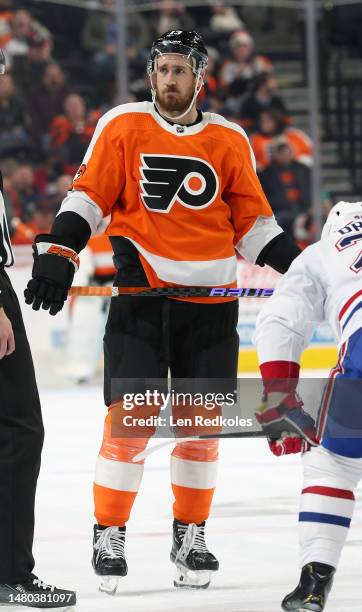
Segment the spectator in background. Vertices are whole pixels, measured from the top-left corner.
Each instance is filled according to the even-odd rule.
[[[14,12],[11,22],[11,37],[4,47],[8,58],[9,64],[17,86],[21,89],[24,96],[28,94],[38,74],[38,62],[50,57],[52,45],[52,40],[50,32],[37,21],[33,19],[27,10],[22,9]]]
[[[286,137],[280,136],[271,142],[270,148],[271,154],[271,163],[258,175],[265,194],[272,208],[278,223],[292,238],[294,221],[300,213],[304,213],[309,209],[310,203],[310,168],[294,159],[292,149]]]
[[[11,67],[15,58],[20,56],[28,56],[29,52],[33,46],[38,44],[41,39],[44,43],[51,47],[51,35],[49,31],[37,21],[31,17],[30,13],[26,9],[21,9],[14,12],[11,21],[11,34],[9,39],[5,46],[5,48]]]
[[[273,74],[269,72],[264,72],[254,77],[252,84],[253,91],[244,101],[241,107],[240,114],[241,124],[243,128],[249,131],[255,131],[258,117],[263,110],[274,110],[278,112],[283,119],[285,123],[290,123],[290,118],[287,109],[281,97],[277,95],[278,85],[277,81]]]
[[[33,88],[34,83],[40,80],[47,64],[52,61],[51,55],[53,44],[51,39],[47,39],[41,34],[36,34],[33,38],[32,42],[29,48],[28,58],[30,63],[30,69],[32,81],[31,86]]]
[[[10,34],[9,39],[5,46],[6,53],[8,57],[11,67],[15,56],[27,56],[29,49],[29,42],[33,33],[31,21],[31,17],[28,11],[24,10],[15,11],[10,22]]]
[[[238,30],[243,30],[245,27],[243,22],[240,18],[235,8],[231,7],[225,7],[222,3],[214,2],[211,7],[212,15],[210,19],[209,26],[210,30],[214,32],[232,32]]]
[[[17,167],[12,176],[12,186],[16,193],[18,201],[17,210],[14,210],[14,214],[22,221],[26,223],[32,215],[34,209],[42,194],[36,185],[34,170],[30,164],[24,163],[26,164],[21,164]]]
[[[50,152],[58,156],[65,164],[68,169],[70,174],[74,174],[79,164],[79,159],[83,158],[94,132],[100,113],[96,111],[91,111],[87,113],[86,105],[82,97],[74,93],[69,95],[65,98],[64,105],[64,114],[56,117],[52,121],[50,125]]]
[[[34,145],[41,148],[44,152],[47,144],[46,137],[52,119],[63,112],[65,98],[69,93],[69,89],[65,82],[65,76],[63,71],[59,64],[52,62],[45,67],[40,83],[34,88],[30,102],[31,132]]]
[[[12,76],[7,73],[2,76],[0,80],[0,155],[4,156],[9,155],[18,155],[29,149],[30,145],[30,140],[26,130],[27,118],[23,103],[17,94]]]
[[[220,77],[224,87],[230,95],[238,98],[247,91],[250,82],[257,74],[273,71],[273,66],[269,59],[255,53],[255,47],[253,38],[246,30],[241,30],[233,33],[229,39],[229,47],[232,57],[224,62],[221,68]]]
[[[257,130],[250,138],[250,143],[255,155],[258,173],[271,163],[271,149],[272,141],[278,136],[283,134],[289,145],[293,153],[293,159],[311,166],[313,153],[312,142],[305,132],[293,127],[286,127],[283,118],[279,112],[274,110],[261,112],[257,121]]]
[[[58,203],[58,208],[61,203],[65,198],[67,196],[68,192],[71,188],[73,177],[70,175],[66,174],[59,176],[56,182],[56,189],[54,199]]]
[[[157,19],[156,30],[159,35],[171,30],[193,30],[195,26],[193,19],[182,4],[176,0],[162,0],[161,4],[161,8]]]

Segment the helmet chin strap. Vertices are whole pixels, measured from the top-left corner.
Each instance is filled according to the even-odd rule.
[[[177,121],[181,119],[187,115],[190,111],[193,106],[196,99],[204,83],[204,79],[201,73],[199,71],[195,85],[194,93],[191,101],[188,107],[184,112],[179,115],[175,116],[171,116],[165,113],[166,112],[161,112],[160,108],[156,101],[156,91],[153,86],[152,79],[152,75],[150,75],[152,101],[158,111],[161,115],[163,117],[173,122],[177,123]]]

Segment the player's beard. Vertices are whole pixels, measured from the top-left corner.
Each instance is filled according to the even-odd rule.
[[[158,88],[156,90],[156,102],[161,112],[164,111],[170,114],[174,113],[177,115],[181,114],[187,110],[191,103],[194,93],[194,87],[192,87],[187,93],[181,94],[180,90],[176,88],[169,88],[160,92]]]

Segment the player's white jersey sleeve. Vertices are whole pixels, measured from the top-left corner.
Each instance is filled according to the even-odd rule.
[[[286,274],[280,279],[273,295],[262,308],[257,318],[254,340],[258,350],[259,365],[268,361],[292,361],[300,364],[301,353],[309,343],[315,324],[324,320],[324,304],[326,293],[323,281],[323,263],[317,245],[312,245],[300,254],[293,262]]]

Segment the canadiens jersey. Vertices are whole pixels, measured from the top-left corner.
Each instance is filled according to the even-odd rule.
[[[255,339],[257,345],[260,364],[270,361],[292,361],[299,364],[301,354],[308,344],[315,324],[328,319],[340,347],[358,329],[362,327],[362,222],[353,222],[326,238],[306,248],[292,263],[286,274],[279,280],[274,294],[263,307],[258,316]]]
[[[127,238],[136,248],[150,285],[214,286],[233,285],[236,280],[236,249],[253,264],[264,246],[283,231],[276,222],[256,175],[254,157],[245,132],[238,126],[213,113],[204,113],[200,122],[190,126],[170,124],[160,116],[150,101],[116,106],[100,119],[83,161],[74,179],[72,190],[63,202],[59,214],[66,211],[76,212],[86,220],[94,234],[103,216],[112,215],[106,234]]]

